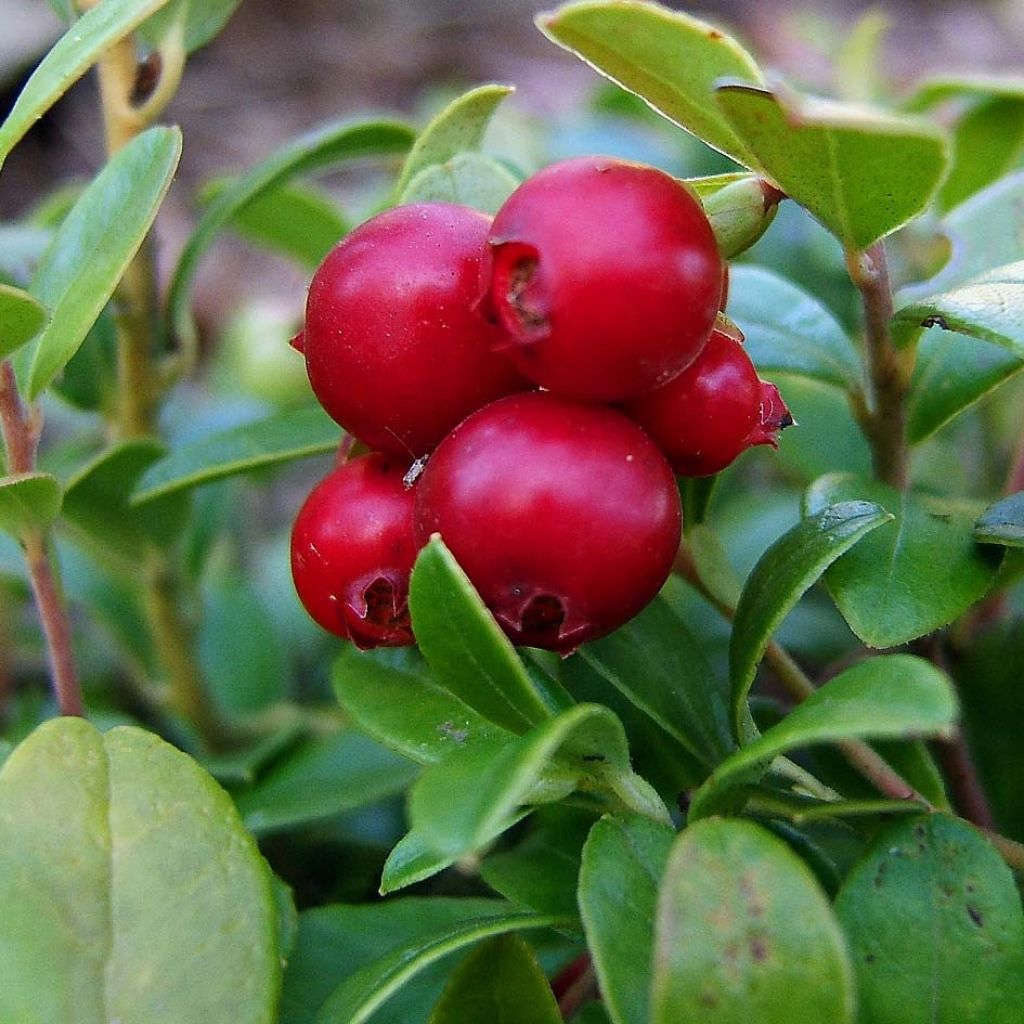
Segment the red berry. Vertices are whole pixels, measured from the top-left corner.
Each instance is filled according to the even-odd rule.
[[[440,534],[513,642],[565,652],[613,630],[637,613],[653,598],[670,571],[680,541],[681,513],[677,489],[668,464],[644,433],[616,410],[583,404],[540,391],[503,399],[466,418],[437,448],[418,483],[415,518],[417,539],[422,544],[435,532]]]
[[[295,587],[304,606],[319,626],[364,648],[413,644],[407,603],[409,577],[417,550],[413,535],[413,492],[402,483],[408,463],[374,452],[337,467],[314,488],[302,507],[295,522],[291,539],[291,564]]]
[[[701,353],[691,365],[667,385],[624,405],[623,410],[645,430],[662,450],[676,473],[685,476],[698,476],[714,474],[725,468],[748,446],[766,443],[777,446],[778,431],[794,422],[776,387],[759,379],[756,370],[742,346],[742,336],[716,327]]]
[[[554,392],[587,400],[619,401],[634,397],[670,380],[694,359],[710,333],[722,293],[723,267],[711,228],[698,200],[676,180],[655,168],[599,157],[585,157],[553,165],[523,183],[498,211],[490,232],[491,268],[485,275],[488,308],[505,332],[505,353],[526,376]]]
[[[316,271],[309,290],[304,335],[298,342],[304,352],[312,388],[328,414],[369,447],[413,458],[430,450],[466,415],[491,401],[529,386],[505,358],[491,350],[500,340],[497,330],[474,308],[479,296],[480,263],[485,249],[490,218],[480,212],[458,205],[435,203],[394,208],[367,221],[336,246]]]

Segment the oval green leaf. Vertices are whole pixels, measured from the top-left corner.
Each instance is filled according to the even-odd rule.
[[[757,84],[763,81],[761,71],[751,55],[726,33],[689,15],[652,4],[635,3],[630,0],[585,0],[561,7],[536,19],[541,31],[559,45],[581,57],[591,67],[644,100],[658,112],[736,161],[756,170],[759,162],[714,102],[714,82],[726,76]]]
[[[165,4],[169,0],[104,0],[73,23],[47,54],[28,80],[0,128],[0,166],[17,143],[51,106],[81,77],[106,49],[129,33],[142,21]]]
[[[430,1017],[429,1024],[561,1024],[562,1018],[547,979],[537,962],[536,956],[525,941],[516,935],[508,934],[492,939],[476,948],[456,969]]]
[[[578,896],[584,928],[605,1005],[614,1024],[648,1024],[655,913],[658,891],[675,835],[674,829],[645,819],[606,817],[593,826],[583,850]]]
[[[173,0],[155,15],[149,18],[140,26],[139,36],[153,47],[160,47],[172,33],[180,33],[186,53],[191,54],[212,40],[225,26],[241,0]]]
[[[733,722],[738,734],[747,713],[746,702],[760,661],[774,633],[802,596],[831,564],[870,532],[893,518],[884,508],[870,502],[850,501],[830,506],[803,520],[772,544],[761,557],[747,579],[737,605],[730,641],[730,664]]]
[[[891,511],[895,517],[837,560],[825,573],[825,584],[851,629],[865,644],[879,649],[900,645],[949,623],[987,593],[998,569],[998,556],[976,544],[973,534],[976,512],[960,503],[904,492],[851,474],[837,473],[818,478],[805,497],[806,514],[812,515],[835,503],[857,500],[870,500]]]
[[[4,909],[0,930],[5,955],[0,961],[0,1019],[96,1024],[160,1021],[169,1024],[271,1024],[281,981],[271,874],[225,793],[188,757],[155,736],[133,727],[118,727],[103,735],[82,719],[64,718],[45,723],[15,750],[0,773],[0,896]],[[202,948],[203,957],[187,956],[182,951]]]
[[[131,504],[137,506],[226,477],[250,472],[282,463],[329,452],[338,448],[343,436],[339,427],[317,406],[274,415],[266,419],[210,435],[176,448],[164,457],[152,463],[139,478],[131,497]]]
[[[436,536],[419,552],[410,581],[409,603],[414,631],[420,648],[432,670],[435,679],[481,715],[511,731],[520,733],[548,717],[551,713],[512,646],[441,539]]]
[[[854,980],[843,936],[825,895],[808,867],[777,837],[750,822],[723,819],[701,822],[688,828],[675,840],[658,897],[650,1024],[676,1024],[681,1021],[713,1021],[717,1024],[794,1024],[850,1024],[854,1019]]]
[[[976,521],[974,535],[979,542],[1018,548],[1024,547],[1024,491],[1019,491],[991,505]]]
[[[59,482],[49,474],[33,472],[0,477],[0,530],[20,539],[28,531],[45,531],[57,518],[60,513],[63,496]]]
[[[34,337],[47,321],[49,315],[45,307],[31,294],[13,286],[0,283],[0,359],[4,359]]]
[[[25,391],[28,398],[34,401],[77,351],[106,304],[152,224],[176,169],[181,151],[181,132],[176,128],[154,127],[139,135],[115,155],[83,193],[55,233],[37,269],[30,289],[52,312],[51,319],[35,343]]]
[[[723,762],[691,799],[690,821],[714,813],[733,789],[757,777],[774,759],[795,748],[853,738],[890,739],[951,735],[957,718],[957,700],[948,678],[931,664],[908,654],[873,657],[839,674],[793,709],[786,717]]]
[[[398,204],[442,202],[459,204],[494,215],[519,183],[518,179],[500,163],[485,154],[471,152],[457,154],[445,162],[428,166],[415,175],[398,197]]]
[[[760,167],[787,194],[805,208],[848,248],[860,251],[908,222],[926,208],[942,179],[946,166],[946,138],[931,123],[854,106],[732,83],[718,88],[717,102],[731,126],[755,156]]]
[[[730,268],[730,290],[729,315],[744,333],[747,352],[760,370],[784,372],[806,377],[846,390],[860,387],[862,373],[858,354],[846,332],[831,313],[817,300],[792,283],[770,271],[757,266],[737,265]]]
[[[835,909],[847,936],[856,973],[861,1021],[865,1024],[1017,1024],[1024,1004],[1024,926],[1020,898],[1011,873],[998,854],[978,832],[964,822],[943,814],[897,822],[877,837],[870,852],[849,874],[836,900]]]
[[[445,107],[421,132],[410,150],[396,183],[395,195],[402,197],[416,177],[434,166],[446,164],[458,155],[479,150],[487,129],[498,106],[515,90],[508,86],[489,84],[472,89],[458,97]],[[399,202],[418,201],[401,198]]]

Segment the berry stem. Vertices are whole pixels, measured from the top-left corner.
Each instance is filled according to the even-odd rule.
[[[896,349],[889,326],[893,313],[893,301],[884,242],[879,241],[862,253],[847,251],[847,265],[852,281],[861,293],[864,314],[869,403],[866,407],[855,407],[871,446],[874,475],[881,481],[902,490],[909,483],[909,453],[906,437],[906,414],[905,401],[915,357],[914,348]]]
[[[46,530],[26,529],[20,538],[26,561],[31,588],[45,637],[50,668],[51,683],[62,715],[84,716],[84,708],[72,650],[70,621],[53,573]],[[34,472],[36,463],[36,452],[41,424],[36,409],[26,410],[18,392],[13,366],[8,359],[0,363],[0,431],[3,437],[8,471],[14,474]]]

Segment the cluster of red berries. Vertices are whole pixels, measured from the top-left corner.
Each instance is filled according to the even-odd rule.
[[[354,230],[326,257],[310,285],[304,330],[294,344],[304,352],[311,386],[327,413],[374,452],[342,464],[317,485],[297,516],[292,537],[292,570],[299,597],[318,624],[362,647],[413,643],[407,606],[409,577],[418,549],[439,533],[513,642],[565,652],[618,627],[647,605],[667,578],[680,543],[681,509],[674,473],[694,476],[719,472],[750,444],[773,443],[790,416],[775,387],[760,380],[737,335],[719,316],[726,275],[710,225],[698,200],[681,183],[654,168],[603,158],[584,158],[553,165],[520,185],[494,218],[455,204],[425,204],[392,208]]]

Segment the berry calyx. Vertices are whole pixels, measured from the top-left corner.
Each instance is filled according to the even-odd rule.
[[[502,350],[527,378],[558,394],[594,401],[622,401],[668,382],[695,358],[709,336],[722,293],[723,268],[715,239],[699,201],[674,178],[654,168],[604,157],[585,157],[552,165],[523,183],[498,211],[490,231],[490,260],[484,276],[484,306],[503,330]]]
[[[676,473],[683,476],[702,476],[717,473],[731,464],[742,451],[753,445],[769,444],[776,448],[779,431],[794,422],[776,386],[760,379],[742,344],[742,333],[722,318],[698,358],[670,383],[624,405],[622,410],[643,428],[663,452]]]
[[[612,631],[642,609],[652,599],[669,574],[680,541],[681,513],[678,492],[670,468],[653,443],[633,423],[613,409],[585,404],[537,391],[503,399],[471,415],[446,438],[431,457],[417,485],[415,528],[419,544],[438,532],[513,642],[568,653],[583,643]]]
[[[494,349],[501,341],[498,332],[475,307],[490,218],[479,212],[456,204],[430,203],[392,208],[355,229],[332,250],[315,273],[308,294],[304,333],[295,343],[305,355],[310,382],[319,401],[331,417],[371,448],[412,458],[428,453],[464,416],[497,398],[532,386]]]
[[[296,518],[291,537],[291,567],[296,590],[306,610],[321,627],[365,649],[380,646],[402,646],[414,643],[407,606],[409,577],[417,550],[413,534],[413,493],[402,482],[409,463],[374,452],[338,466],[317,485],[306,500]]]

